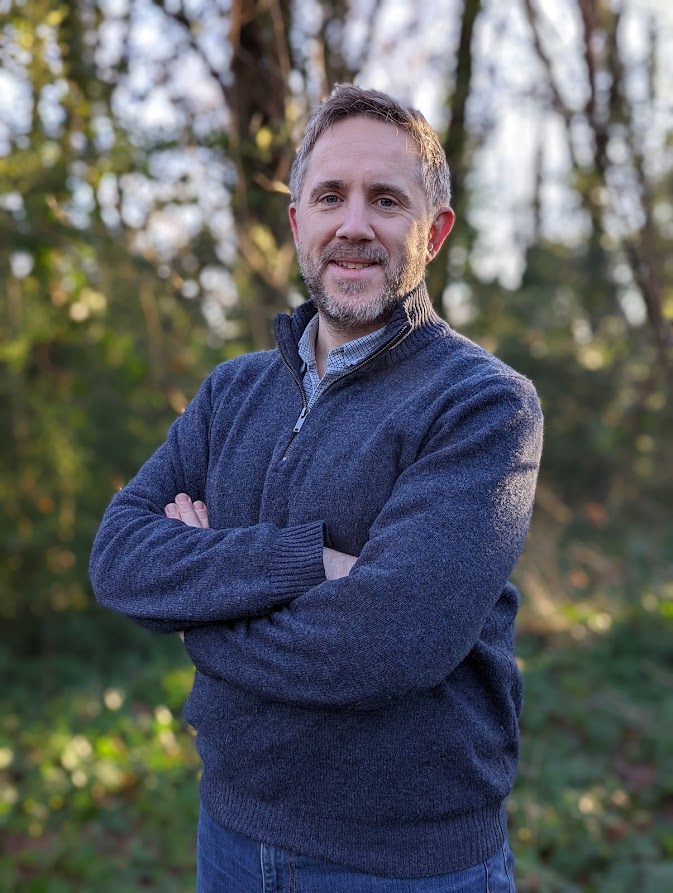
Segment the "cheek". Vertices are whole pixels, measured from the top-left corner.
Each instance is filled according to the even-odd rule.
[[[296,241],[302,248],[306,252],[311,253],[319,250],[329,241],[331,237],[324,226],[314,221],[309,221],[301,230],[299,237]]]
[[[408,248],[411,253],[416,253],[422,255],[425,259],[429,244],[429,232],[424,228],[414,228],[409,235],[408,243]]]

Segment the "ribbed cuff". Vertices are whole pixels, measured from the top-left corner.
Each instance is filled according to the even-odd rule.
[[[289,600],[303,594],[326,580],[323,559],[324,535],[324,524],[321,520],[309,524],[288,527],[279,531],[270,560],[269,580],[272,589],[278,596],[280,601]]]

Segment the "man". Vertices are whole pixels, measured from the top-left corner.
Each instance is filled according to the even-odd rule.
[[[521,684],[512,649],[518,596],[507,580],[523,546],[531,512],[541,446],[541,414],[531,383],[455,332],[433,312],[424,283],[425,264],[434,258],[452,227],[447,160],[435,135],[418,111],[403,109],[385,94],[340,84],[315,113],[294,161],[289,214],[302,273],[312,300],[277,320],[277,350],[237,358],[216,368],[154,456],[110,503],[94,545],[90,572],[99,601],[153,630],[184,633],[185,646],[197,669],[185,716],[196,729],[203,768],[198,843],[198,893],[292,890],[314,893],[373,891],[513,891],[512,861],[506,835],[505,802],[516,770]]]

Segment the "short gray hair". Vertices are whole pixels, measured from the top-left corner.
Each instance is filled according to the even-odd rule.
[[[329,128],[341,120],[360,117],[371,118],[400,127],[413,137],[419,149],[420,165],[420,181],[425,193],[429,210],[433,215],[450,206],[451,193],[450,174],[446,156],[437,136],[421,113],[414,108],[404,108],[387,94],[374,90],[366,90],[350,84],[336,84],[330,96],[320,104],[309,121],[302,141],[298,148],[292,166],[289,184],[292,200],[299,201],[306,177],[311,155],[317,140]]]

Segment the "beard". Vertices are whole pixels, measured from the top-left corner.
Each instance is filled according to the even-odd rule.
[[[321,251],[317,263],[307,255],[300,244],[296,249],[300,270],[310,296],[321,314],[336,331],[346,332],[367,327],[377,327],[386,323],[403,297],[419,284],[425,273],[425,241],[419,238],[419,242],[405,253],[395,266],[390,266],[387,253],[381,248],[374,245],[351,245],[344,252],[344,246],[338,245],[327,246]],[[330,293],[325,288],[324,275],[331,261],[339,259],[346,252],[350,260],[379,264],[384,274],[384,285],[377,293],[363,296],[361,301],[357,297],[371,287],[369,283],[353,281],[349,279],[337,280],[334,292]]]

